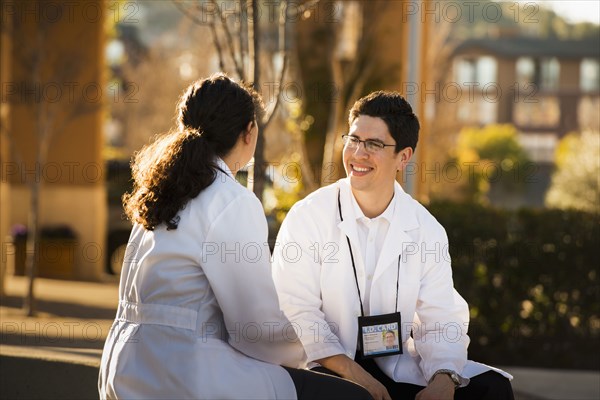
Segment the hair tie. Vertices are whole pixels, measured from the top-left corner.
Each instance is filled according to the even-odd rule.
[[[202,138],[203,136],[203,131],[200,129],[192,128],[188,128],[186,129],[187,133],[187,137],[192,138]]]

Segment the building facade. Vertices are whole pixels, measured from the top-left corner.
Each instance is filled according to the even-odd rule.
[[[38,263],[51,262],[67,262],[70,269],[66,277],[90,280],[99,280],[103,271],[106,223],[106,199],[102,153],[102,123],[104,108],[109,98],[104,81],[104,42],[106,15],[106,3],[99,0],[85,2],[1,1],[2,15],[1,85],[2,89],[1,110],[2,147],[0,155],[1,170],[1,212],[0,237],[2,241],[2,261],[4,269],[16,250],[11,245],[10,235],[16,226],[31,227],[32,211],[36,207],[31,194],[38,192],[39,225],[45,234],[70,231],[76,242],[66,250],[51,240],[40,248]]]

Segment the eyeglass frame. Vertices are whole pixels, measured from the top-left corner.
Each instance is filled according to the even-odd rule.
[[[349,134],[345,134],[341,136],[344,142],[344,146],[348,146],[348,143],[356,143],[355,149],[359,147],[362,142],[365,150],[369,153],[375,153],[385,149],[385,147],[395,147],[397,144],[386,144],[377,140],[371,139],[367,139],[363,140],[358,137],[354,135]],[[367,144],[375,144],[375,150],[367,148]]]

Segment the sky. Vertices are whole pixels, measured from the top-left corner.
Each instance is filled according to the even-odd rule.
[[[600,0],[565,0],[561,1],[555,0],[540,0],[536,1],[528,0],[520,0],[521,3],[530,3],[534,2],[550,8],[558,14],[562,16],[570,22],[592,22],[600,25]]]

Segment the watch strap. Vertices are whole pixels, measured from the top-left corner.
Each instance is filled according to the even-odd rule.
[[[448,375],[453,382],[455,386],[455,390],[456,389],[469,383],[469,380],[459,375],[456,371],[448,369],[440,369],[435,372],[432,376],[428,383],[431,383],[435,377],[435,376],[439,374],[443,374]]]

